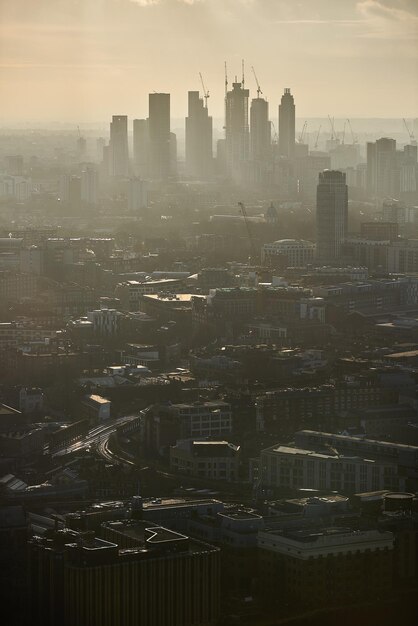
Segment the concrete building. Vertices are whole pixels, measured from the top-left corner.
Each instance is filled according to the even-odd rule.
[[[313,263],[315,255],[315,244],[309,241],[290,239],[283,239],[271,243],[267,243],[263,245],[261,253],[261,259],[262,263],[283,267],[303,267],[309,264]]]
[[[269,119],[268,102],[263,98],[258,97],[252,100],[250,110],[250,159],[254,161],[265,161],[271,157],[271,131]]]
[[[303,448],[297,446],[276,445],[262,451],[260,459],[261,463],[261,485],[268,489],[276,489],[281,488],[296,489],[305,488],[336,491],[347,494],[359,492],[386,489],[403,491],[405,487],[405,478],[399,470],[398,464],[394,461],[382,461],[361,456],[353,456],[338,448],[334,449],[317,445],[315,449]]]
[[[83,411],[85,416],[89,421],[94,423],[104,421],[110,418],[111,414],[111,403],[108,399],[96,394],[92,394],[85,397],[82,402]]]
[[[225,99],[225,129],[226,151],[226,167],[228,176],[236,180],[240,180],[242,173],[243,163],[248,161],[249,153],[249,135],[248,108],[249,90],[244,88],[244,79],[241,83],[236,80],[232,84],[232,90],[227,91]]]
[[[170,467],[173,471],[193,476],[218,480],[225,480],[229,482],[233,482],[238,480],[239,463],[239,453],[240,447],[226,441],[208,440],[192,440],[181,440],[177,441],[176,445],[170,447]]]
[[[81,172],[81,202],[85,204],[94,206],[98,204],[99,184],[99,178],[98,171],[92,166],[88,166]]]
[[[119,332],[120,328],[121,313],[115,309],[101,308],[101,309],[87,312],[87,318],[93,325],[93,333],[100,335],[114,336]]]
[[[396,164],[396,140],[387,138],[382,138],[374,142],[367,143],[367,190],[370,195],[374,197],[396,197],[396,182],[395,178]]]
[[[312,522],[309,527],[287,528],[283,527],[273,530],[261,530],[258,535],[258,545],[260,553],[260,584],[265,600],[273,603],[290,602],[307,607],[318,607],[338,605],[364,599],[369,600],[384,597],[384,593],[390,593],[392,587],[394,540],[393,532],[374,530],[355,530],[345,527],[312,526]]]
[[[168,529],[138,520],[121,520],[102,524],[100,533],[104,538],[95,537],[94,532],[80,533],[67,529],[53,532],[47,537],[33,537],[29,547],[29,567],[32,620],[45,626],[78,626],[83,623],[92,626],[126,626],[170,624],[174,626],[215,626],[219,616],[219,550]]]
[[[133,151],[134,171],[136,176],[143,179],[148,177],[149,142],[149,123],[148,119],[133,119]]]
[[[207,100],[201,98],[198,91],[188,91],[188,116],[185,121],[186,143],[186,170],[189,175],[200,180],[205,180],[212,175],[213,167],[212,132],[212,117],[208,115]]]
[[[279,118],[278,122],[279,132],[279,155],[293,161],[295,154],[295,107],[293,95],[291,95],[289,88],[285,88],[284,94],[282,95],[281,102],[279,106]]]
[[[167,181],[170,175],[170,94],[162,93],[151,93],[149,96],[149,116],[148,120],[149,142],[149,152],[148,175],[151,180],[162,181]]]
[[[319,446],[330,446],[335,447],[343,454],[363,457],[377,459],[381,462],[396,463],[400,469],[402,474],[403,480],[409,479],[417,481],[418,477],[418,446],[408,445],[387,441],[356,437],[345,435],[308,430],[301,430],[295,434],[295,445],[311,448],[316,448]],[[404,491],[404,487],[400,487],[397,491]]]
[[[109,146],[110,150],[109,169],[109,175],[116,177],[126,177],[129,173],[129,159],[128,136],[128,118],[124,115],[116,115],[112,117],[112,121],[110,125],[110,142]]]
[[[178,440],[204,438],[208,437],[215,438],[222,438],[228,436],[232,431],[232,412],[230,403],[219,401],[198,402],[187,404],[155,405],[146,417],[146,437],[148,445],[156,451],[169,446],[175,445]]]
[[[340,260],[341,251],[341,247],[347,233],[348,217],[348,192],[345,178],[345,174],[337,171],[330,170],[326,170],[319,174],[319,181],[317,189],[317,201],[316,224],[317,237],[316,248],[316,256],[319,263],[326,264],[332,263]]]

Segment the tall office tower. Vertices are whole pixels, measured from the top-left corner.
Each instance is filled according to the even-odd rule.
[[[212,117],[209,116],[207,106],[205,106],[204,99],[199,97],[199,91],[188,91],[188,116],[185,121],[186,145],[185,144],[186,158],[186,169],[188,174],[194,178],[203,179],[207,179],[212,173],[212,162],[213,158],[212,145]]]
[[[388,138],[382,138],[373,143],[367,143],[367,190],[370,195],[380,197],[390,196],[391,197],[395,195],[396,186],[396,140]]]
[[[295,148],[295,108],[294,99],[290,92],[290,88],[285,88],[284,94],[281,99],[281,103],[279,106],[279,155],[287,158],[291,160],[294,158]]]
[[[316,222],[317,237],[316,240],[316,256],[319,263],[326,264],[335,263],[339,261],[341,246],[346,236],[347,231],[348,213],[348,189],[346,183],[346,177],[345,173],[333,170],[326,170],[319,174],[319,183],[317,187],[317,199]]]
[[[151,180],[166,181],[170,174],[170,94],[162,93],[151,93],[149,97],[149,150],[148,175]]]
[[[147,181],[142,180],[138,177],[129,179],[128,184],[128,211],[136,212],[147,207],[148,201],[148,185]]]
[[[250,116],[250,157],[252,161],[264,161],[268,159],[270,155],[271,143],[271,130],[268,115],[268,102],[263,98],[257,97],[251,101]]]
[[[98,173],[95,167],[90,165],[85,168],[81,173],[81,202],[84,204],[93,205],[97,205],[98,201]]]
[[[241,177],[241,171],[243,162],[247,161],[249,156],[249,139],[248,108],[249,90],[244,88],[244,82],[238,82],[236,78],[231,91],[226,92],[225,107],[225,116],[226,162],[227,174],[236,179]]]
[[[133,148],[134,168],[136,176],[143,178],[147,177],[148,173],[149,136],[149,126],[148,119],[133,119]]]
[[[127,116],[113,116],[110,126],[110,168],[109,173],[111,176],[122,177],[128,176],[129,172],[129,160],[128,137],[128,129],[127,131],[128,120]]]

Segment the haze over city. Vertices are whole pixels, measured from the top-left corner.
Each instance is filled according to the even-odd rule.
[[[0,87],[2,124],[56,121],[105,121],[116,111],[135,117],[145,117],[148,92],[170,92],[172,97],[172,117],[184,117],[187,90],[199,88],[198,72],[202,72],[210,95],[211,114],[217,119],[223,116],[223,65],[227,61],[231,78],[241,73],[241,58],[247,62],[247,85],[256,91],[249,67],[255,66],[265,97],[276,103],[284,86],[291,85],[298,99],[300,117],[326,116],[328,112],[337,117],[413,117],[418,96],[416,40],[418,29],[418,6],[415,0],[304,0],[292,2],[280,0],[41,0],[0,0]]]
[[[418,625],[418,0],[0,0],[0,604],[4,626],[414,626]]]

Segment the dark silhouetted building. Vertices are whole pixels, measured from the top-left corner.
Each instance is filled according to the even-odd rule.
[[[149,138],[149,123],[147,119],[133,119],[133,150],[134,168],[136,176],[143,178],[147,178],[148,172]]]
[[[122,115],[120,116],[113,116],[110,126],[110,148],[109,173],[111,176],[122,177],[126,177],[129,172],[128,132],[127,128],[128,122],[127,116]]]
[[[212,173],[212,162],[213,158],[212,147],[212,117],[209,116],[207,106],[205,106],[203,98],[199,98],[199,91],[188,91],[188,116],[185,121],[186,143],[186,167],[188,175],[201,179],[206,179]]]
[[[170,94],[162,93],[151,93],[149,96],[149,118],[148,122],[149,134],[149,160],[148,175],[152,180],[163,181],[167,180],[170,174],[170,162],[171,158],[170,149]]]
[[[290,88],[285,88],[285,91],[281,99],[281,103],[279,106],[279,155],[291,160],[294,158],[295,150],[295,108],[294,99],[290,92]]]
[[[317,248],[316,246],[317,260],[320,263],[327,264],[337,262],[340,258],[342,244],[346,236],[347,231],[348,213],[348,189],[346,183],[346,177],[344,173],[332,170],[327,170],[319,174],[319,183],[317,189],[317,210],[316,215],[317,237]]]
[[[248,160],[249,152],[249,137],[248,108],[249,90],[244,88],[244,83],[235,81],[232,85],[232,90],[227,92],[225,102],[226,161],[227,171],[228,175],[234,178],[240,178],[243,163]]]
[[[95,537],[94,532],[78,532],[67,529],[52,532],[42,537],[34,537],[29,547],[29,567],[32,622],[46,626],[85,626],[160,626],[164,624],[175,626],[211,626],[217,623],[219,615],[219,550],[171,530],[140,520],[121,520],[103,524],[99,532],[104,538]]]

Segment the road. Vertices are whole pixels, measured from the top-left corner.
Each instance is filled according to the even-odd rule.
[[[83,437],[70,446],[61,449],[52,454],[53,459],[54,458],[65,456],[75,452],[81,451],[91,447],[99,446],[101,442],[109,440],[110,435],[116,431],[117,427],[135,419],[137,419],[138,415],[132,415],[119,418],[115,420],[110,420],[93,428]]]

